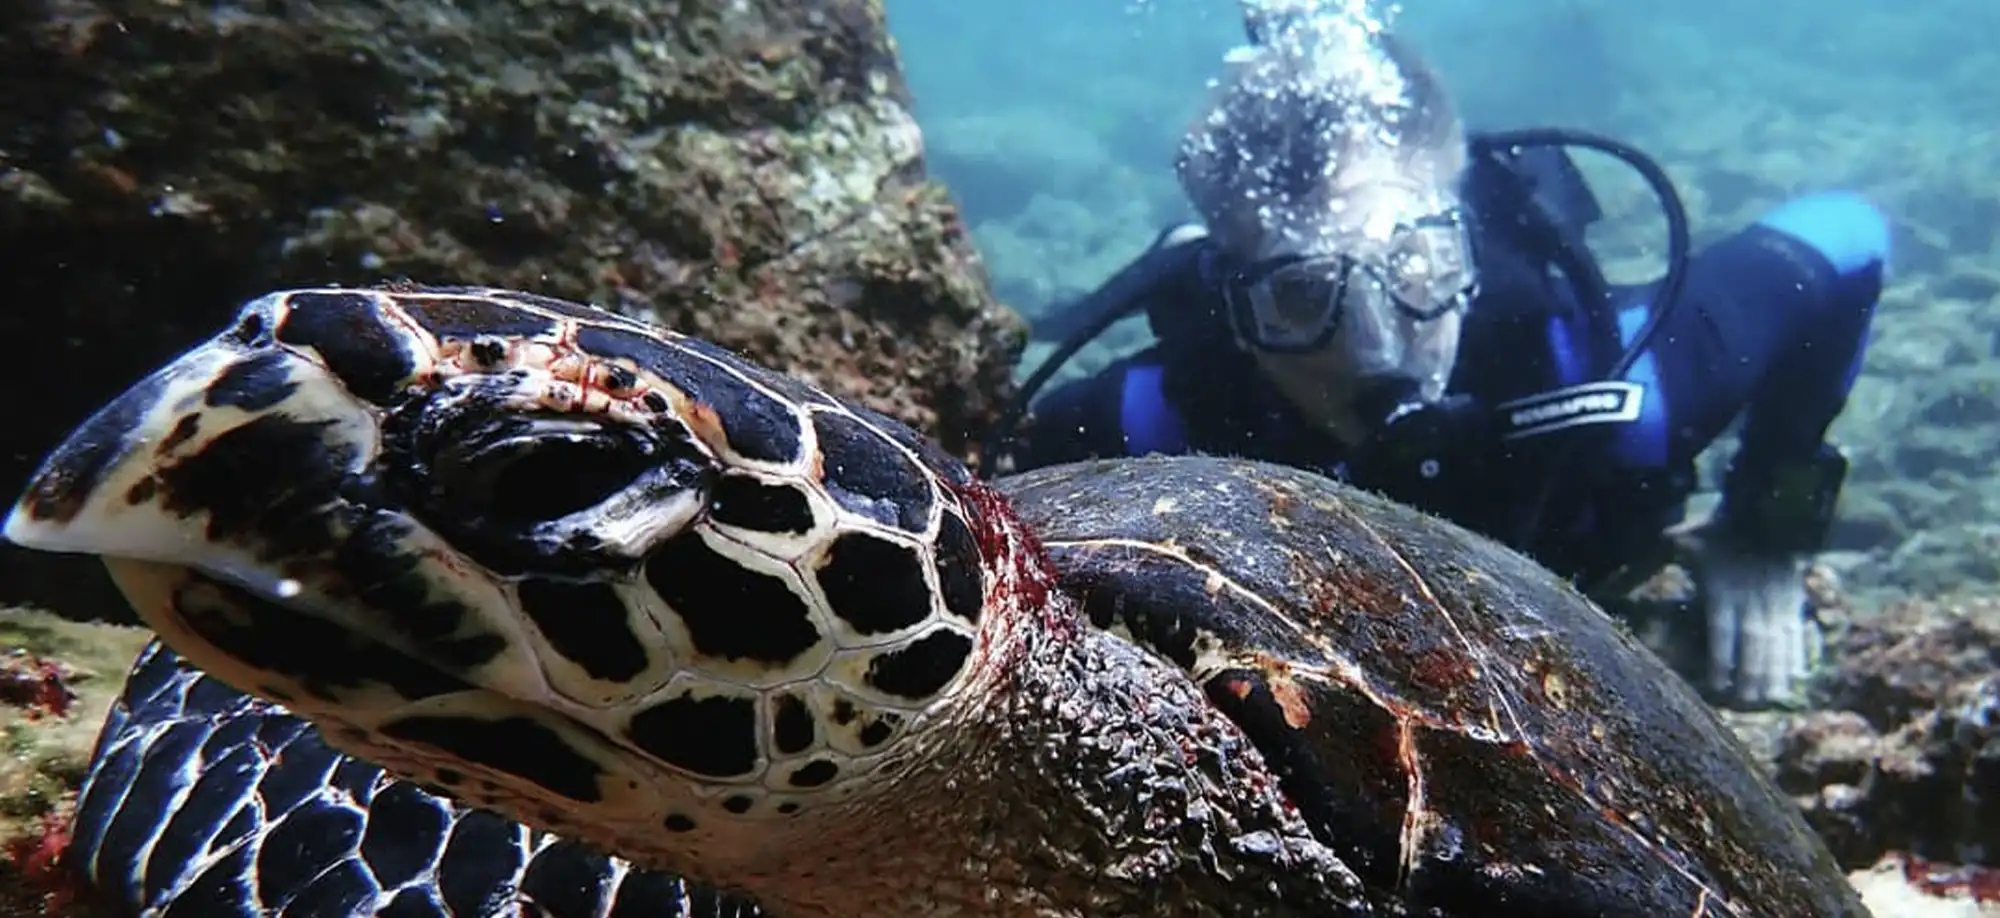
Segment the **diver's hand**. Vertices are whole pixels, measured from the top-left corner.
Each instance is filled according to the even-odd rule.
[[[1789,552],[1760,549],[1728,534],[1712,521],[1704,520],[1678,528],[1670,533],[1692,568],[1706,620],[1709,663],[1706,690],[1719,704],[1738,709],[1797,706],[1803,699],[1803,683],[1818,660],[1822,635],[1808,605],[1804,572],[1807,559]]]

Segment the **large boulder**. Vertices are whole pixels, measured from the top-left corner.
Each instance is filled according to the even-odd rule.
[[[219,326],[244,298],[286,285],[410,281],[501,285],[589,301],[713,339],[911,422],[961,453],[996,413],[1025,333],[1016,316],[996,302],[950,198],[926,176],[921,144],[879,0],[241,0],[229,3],[167,3],[150,0],[18,0],[0,6],[0,338],[12,348],[0,366],[8,423],[0,427],[0,488],[12,494],[63,432],[146,370]],[[0,552],[0,601],[35,601],[76,615],[101,615],[117,603],[76,594],[95,570]]]

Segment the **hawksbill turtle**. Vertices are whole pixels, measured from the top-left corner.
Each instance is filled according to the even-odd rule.
[[[201,914],[438,914],[531,899],[547,914],[1102,916],[1865,916],[1828,851],[1692,690],[1581,595],[1519,554],[1438,519],[1302,471],[1222,456],[1154,457],[1066,465],[986,482],[902,424],[702,341],[564,301],[508,290],[402,286],[281,290],[246,303],[230,326],[116,397],[51,454],[7,520],[5,537],[35,549],[98,554],[161,643],[143,656],[86,789],[78,834],[92,880],[152,905],[178,897]]]

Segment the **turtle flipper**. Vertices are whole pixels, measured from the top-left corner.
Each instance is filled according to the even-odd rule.
[[[451,915],[460,918],[587,918],[644,915],[648,918],[762,918],[754,905],[665,873],[637,870],[586,847],[456,803],[332,749],[310,724],[280,707],[244,695],[196,669],[155,640],[139,655],[99,737],[62,862],[90,902],[111,914],[199,915],[208,918],[296,915],[306,918],[371,918],[378,915]]]

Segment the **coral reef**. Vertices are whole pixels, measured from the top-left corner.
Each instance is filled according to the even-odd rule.
[[[1782,786],[1798,796],[1813,825],[1832,843],[1837,857],[1851,867],[1872,863],[1893,851],[1937,861],[2000,867],[2000,600],[1984,597],[1955,602],[1901,602],[1870,618],[1850,624],[1837,644],[1842,664],[1826,676],[1821,710],[1776,719],[1772,764]]]
[[[1725,713],[1725,717],[1800,807],[1859,885],[1881,889],[1878,915],[1938,915],[1950,912],[1936,902],[1940,898],[2000,914],[2000,598],[1984,596],[1946,601],[1903,601],[1863,618],[1838,621],[1829,649],[1837,663],[1821,675],[1813,710],[1785,713]]]

